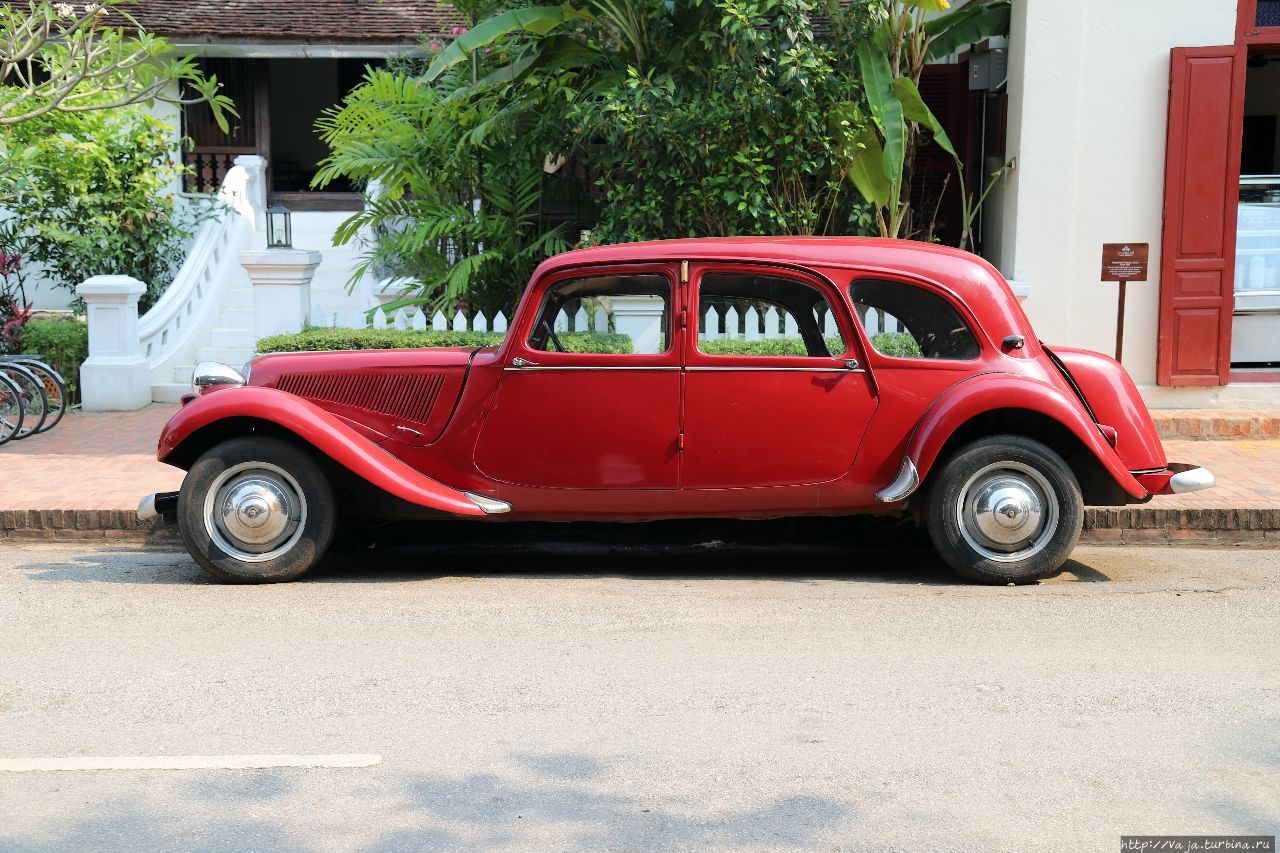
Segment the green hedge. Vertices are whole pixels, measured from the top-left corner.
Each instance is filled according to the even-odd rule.
[[[717,355],[769,356],[808,356],[808,350],[803,340],[799,338],[778,338],[758,340],[722,339],[699,340],[698,349],[703,353]],[[843,342],[839,337],[830,337],[825,339],[829,353],[838,356],[846,350]]]
[[[503,340],[505,334],[493,332],[373,329],[314,328],[297,334],[272,336],[258,341],[257,350],[262,353],[279,352],[358,350],[445,347],[479,347],[496,345]],[[570,352],[583,353],[628,353],[632,351],[630,338],[624,335],[559,332],[558,337]]]
[[[48,363],[58,371],[65,381],[71,402],[79,402],[79,368],[88,356],[88,330],[86,324],[74,318],[37,320],[26,323],[21,330],[20,352],[43,355]]]
[[[908,333],[880,333],[871,335],[872,344],[879,353],[888,356],[910,358],[922,358],[923,355],[916,340]]]

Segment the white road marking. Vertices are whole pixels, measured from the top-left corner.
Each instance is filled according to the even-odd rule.
[[[0,772],[128,770],[264,769],[269,768],[292,767],[356,768],[377,765],[382,761],[382,754],[334,754],[330,755],[238,755],[216,756],[164,756],[64,757],[0,759]]]

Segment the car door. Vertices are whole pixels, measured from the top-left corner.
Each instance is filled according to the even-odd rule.
[[[681,380],[678,332],[673,326],[676,298],[674,266],[661,264],[622,268],[606,267],[561,273],[531,294],[529,306],[515,329],[496,396],[478,437],[474,458],[479,471],[496,480],[520,486],[587,489],[677,489],[679,478],[680,394]]]
[[[833,286],[815,276],[779,268],[750,265],[700,264],[692,268],[692,327],[685,338],[686,369],[683,488],[708,489],[814,484],[840,478],[850,469],[863,433],[877,403],[874,387],[861,362],[846,304]]]

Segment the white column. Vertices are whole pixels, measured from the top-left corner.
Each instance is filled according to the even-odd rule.
[[[634,354],[655,354],[663,351],[662,321],[665,298],[658,296],[633,295],[612,297],[610,301],[615,321],[616,333],[631,337]]]
[[[83,410],[88,411],[130,411],[142,408],[151,402],[151,376],[140,342],[138,331],[138,299],[147,289],[142,282],[127,276],[104,276],[91,277],[77,287],[77,293],[86,304],[89,336],[89,356],[79,369]]]
[[[253,296],[254,330],[256,339],[279,334],[298,333],[311,315],[310,283],[322,258],[319,252],[277,248],[242,253],[239,260],[251,280]]]

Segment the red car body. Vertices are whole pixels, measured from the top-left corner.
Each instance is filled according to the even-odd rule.
[[[607,520],[902,512],[939,462],[984,435],[1016,435],[1050,448],[1070,466],[1085,504],[1118,505],[1214,485],[1208,471],[1169,463],[1143,401],[1123,366],[1103,355],[1076,349],[1049,349],[1039,342],[1006,280],[987,262],[970,254],[926,244],[858,238],[729,238],[665,241],[591,248],[554,256],[536,269],[504,341],[493,347],[268,354],[255,358],[245,385],[215,383],[189,398],[162,432],[158,459],[186,470],[207,450],[239,434],[258,433],[287,437],[402,510],[502,519]],[[826,356],[707,355],[698,345],[699,285],[706,271],[748,272],[801,281],[825,297],[847,351]],[[590,275],[661,275],[671,283],[666,352],[615,354],[557,352],[532,346],[535,318],[549,287]],[[945,301],[978,341],[975,358],[928,358],[881,354],[861,324],[850,287],[865,279],[919,289]],[[361,500],[352,514],[385,515],[387,502]]]

